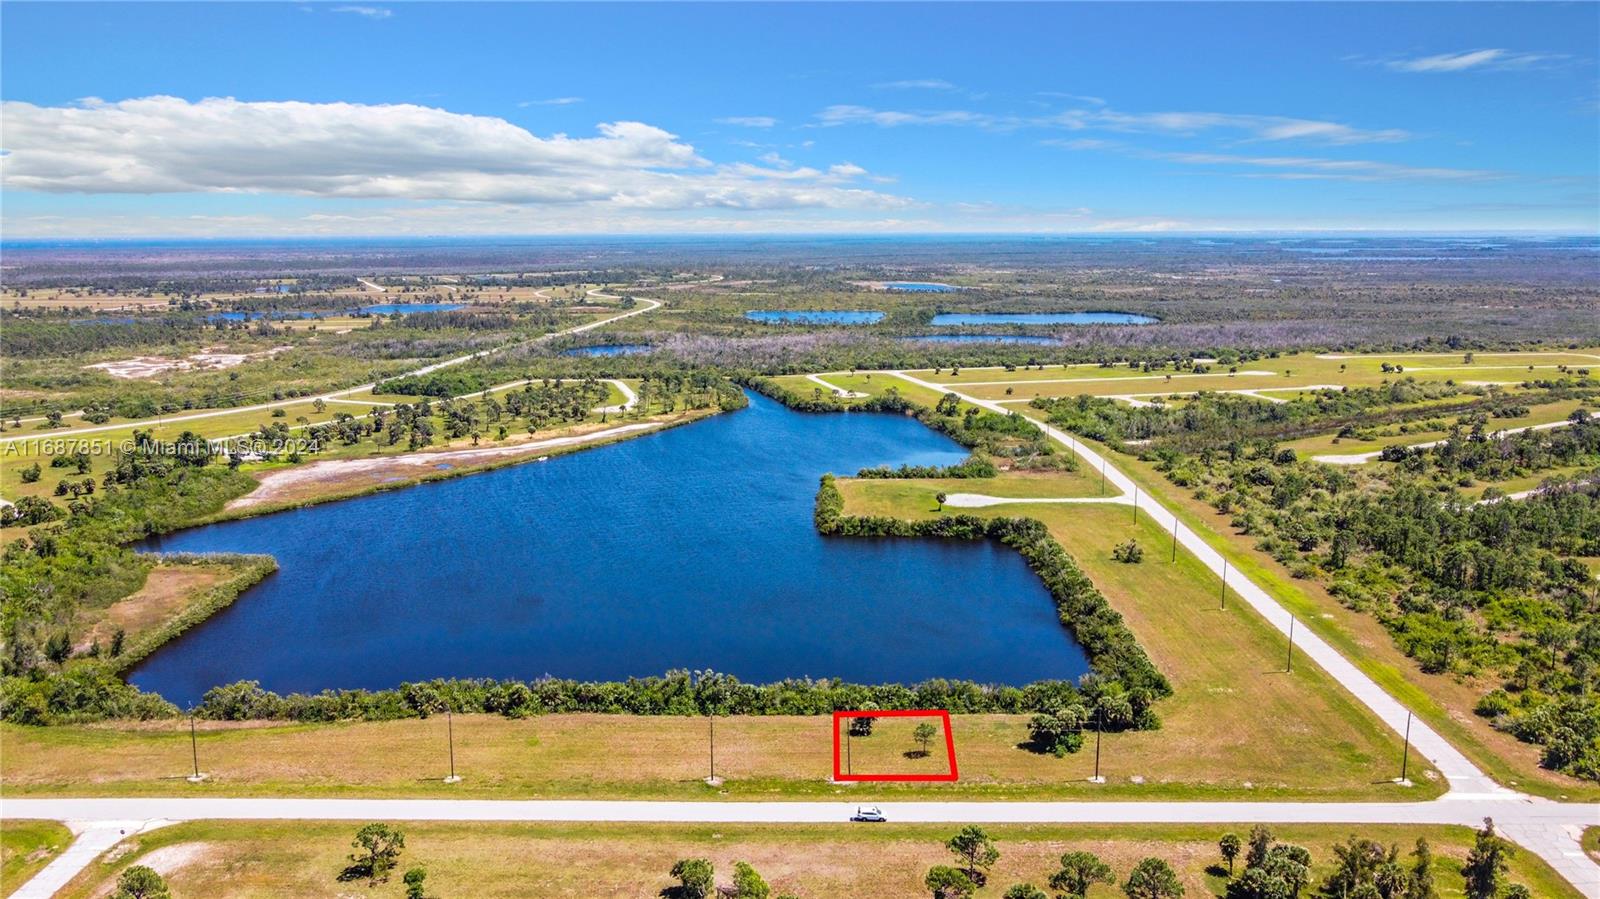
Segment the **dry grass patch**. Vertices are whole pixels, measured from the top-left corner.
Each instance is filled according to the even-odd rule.
[[[898,899],[927,896],[921,882],[928,866],[952,862],[942,843],[957,829],[952,825],[704,825],[401,823],[407,845],[389,882],[376,888],[337,880],[358,822],[196,822],[176,825],[139,836],[112,862],[92,865],[63,892],[64,897],[100,896],[122,869],[152,859],[170,864],[178,847],[200,847],[167,874],[175,895],[240,897],[400,895],[399,873],[418,864],[426,869],[429,895],[482,897],[649,897],[671,884],[667,871],[679,857],[706,857],[714,863],[719,883],[729,883],[734,861],[749,861],[774,888],[808,899],[867,896]],[[1001,856],[979,898],[995,899],[1011,884],[1026,880],[1042,887],[1066,850],[1096,852],[1122,879],[1139,859],[1155,855],[1173,864],[1189,896],[1218,896],[1226,880],[1211,868],[1220,863],[1214,843],[1223,831],[1249,832],[1246,826],[991,826]],[[1435,852],[1438,883],[1445,898],[1461,895],[1460,865],[1472,840],[1467,828],[1286,826],[1274,829],[1280,839],[1306,846],[1313,853],[1315,878],[1327,876],[1332,845],[1355,832],[1409,849],[1419,835],[1428,838]],[[1529,885],[1537,896],[1567,899],[1580,895],[1531,854],[1521,851],[1512,861],[1511,879]],[[1096,886],[1090,899],[1121,896],[1116,887]]]

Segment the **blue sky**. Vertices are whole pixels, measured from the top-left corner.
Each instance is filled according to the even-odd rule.
[[[0,197],[5,237],[752,232],[1066,232],[1290,230],[1555,231],[1595,234],[1600,222],[1600,4],[811,4],[380,4],[4,4],[0,52]]]

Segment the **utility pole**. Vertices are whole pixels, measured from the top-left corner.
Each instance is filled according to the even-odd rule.
[[[715,710],[708,712],[709,738],[709,774],[706,780],[707,783],[714,786],[720,783],[715,774]]]
[[[1137,526],[1138,510],[1138,498],[1139,492],[1137,486],[1135,486],[1133,492],[1133,523]]]
[[[1104,497],[1106,490],[1106,459],[1102,457],[1100,469],[1101,478],[1100,481],[1100,495]]]
[[[1411,783],[1408,778],[1409,744],[1409,732],[1411,728],[1412,717],[1412,713],[1409,709],[1405,732],[1402,761],[1402,769],[1400,777],[1395,783],[1404,786],[1410,786]]]
[[[444,779],[444,783],[451,784],[460,782],[461,777],[456,774],[454,763],[453,738],[453,710],[447,707],[447,736],[449,751],[449,775]]]
[[[1175,562],[1177,553],[1178,543],[1177,537],[1178,529],[1178,523],[1175,513],[1174,515],[1172,533],[1171,562]]]
[[[1101,737],[1103,730],[1103,707],[1097,707],[1096,747],[1095,760],[1095,773],[1091,780],[1094,783],[1104,783],[1105,779],[1101,775],[1100,771],[1101,751]]]
[[[1226,610],[1226,595],[1227,589],[1226,580],[1228,569],[1228,563],[1225,557],[1223,563],[1220,597],[1221,603],[1221,609]]]
[[[199,783],[205,780],[207,776],[200,772],[198,765],[196,726],[195,717],[191,708],[189,716],[191,735],[192,773],[187,779],[190,783]]]
[[[1289,635],[1286,664],[1286,673],[1292,673],[1293,642],[1296,619],[1291,615],[1291,626],[1289,630]]]
[[[853,774],[853,767],[851,761],[851,748],[852,730],[847,718],[846,721],[846,736],[847,774]]]

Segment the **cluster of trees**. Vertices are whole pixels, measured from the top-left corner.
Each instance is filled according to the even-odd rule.
[[[995,841],[981,826],[965,826],[946,842],[945,846],[956,858],[956,865],[933,865],[924,876],[924,885],[935,899],[970,899],[988,880],[991,869],[1001,856]],[[1049,876],[1047,883],[1057,899],[1084,899],[1095,884],[1115,884],[1118,880],[1112,868],[1090,851],[1069,851],[1060,856],[1060,868]],[[1146,857],[1135,865],[1121,885],[1124,895],[1131,899],[1179,899],[1185,891],[1176,873],[1168,863],[1156,857]],[[1020,882],[1007,887],[1001,899],[1051,899],[1047,892],[1030,882]]]
[[[904,464],[897,468],[883,466],[859,469],[855,477],[871,479],[912,479],[945,478],[963,479],[996,477],[1000,472],[991,459],[981,453],[975,452],[960,463],[947,466],[913,466]]]
[[[832,475],[822,476],[813,516],[817,529],[825,535],[931,537],[951,539],[995,539],[1018,551],[1043,582],[1056,604],[1059,619],[1074,635],[1095,670],[1083,687],[1092,698],[1112,690],[1126,697],[1128,713],[1124,719],[1106,722],[1108,727],[1151,729],[1159,726],[1153,703],[1172,694],[1170,683],[1156,668],[1121,617],[1041,522],[1027,518],[984,518],[965,514],[915,521],[880,516],[862,517],[843,515],[844,502]],[[1070,703],[1073,698],[1038,709],[1047,713]]]
[[[127,548],[126,543],[179,527],[220,509],[226,501],[249,490],[255,483],[246,475],[208,464],[205,451],[186,451],[153,440],[147,432],[140,432],[129,449],[118,454],[96,493],[72,500],[63,521],[35,527],[0,550],[0,628],[5,650],[0,662],[0,714],[8,720],[70,720],[82,714],[93,718],[113,714],[139,717],[165,712],[165,704],[128,687],[96,666],[76,673],[69,664],[73,643],[69,629],[81,608],[102,608],[142,587],[153,560]],[[53,518],[63,517],[60,508],[50,503]]]
[[[1030,405],[1048,413],[1051,422],[1080,435],[1116,445],[1145,440],[1184,452],[1218,451],[1230,444],[1264,440],[1285,441],[1327,432],[1351,438],[1385,425],[1450,414],[1472,413],[1485,417],[1515,404],[1493,389],[1403,378],[1378,387],[1352,387],[1316,391],[1283,403],[1268,403],[1245,395],[1201,392],[1175,408],[1159,404],[1137,407],[1105,398],[1086,396],[1034,399]],[[1564,393],[1540,397],[1544,402],[1561,398]]]
[[[1381,456],[1382,461],[1396,463],[1399,468],[1411,474],[1432,476],[1439,481],[1469,485],[1475,481],[1502,481],[1556,468],[1600,465],[1600,417],[1580,408],[1569,417],[1569,425],[1561,428],[1510,433],[1497,432],[1483,419],[1457,425],[1445,441],[1432,447],[1416,449],[1400,446],[1386,447]]]
[[[1376,615],[1400,646],[1428,672],[1495,677],[1501,687],[1480,703],[1479,712],[1519,738],[1544,746],[1544,765],[1581,777],[1600,780],[1600,611],[1600,590],[1581,558],[1600,555],[1600,485],[1589,479],[1550,482],[1539,494],[1517,501],[1474,503],[1460,498],[1456,476],[1469,470],[1522,471],[1521,464],[1561,464],[1592,457],[1600,425],[1578,415],[1571,426],[1500,438],[1464,433],[1428,451],[1393,454],[1401,464],[1356,468],[1302,461],[1267,435],[1241,439],[1233,428],[1200,426],[1181,441],[1159,442],[1141,450],[1174,484],[1191,488],[1297,577],[1320,579],[1343,604]],[[1099,399],[1047,401],[1053,420],[1065,427],[1096,426],[1148,410],[1115,410]],[[1184,422],[1190,408],[1233,409],[1238,403],[1220,396],[1156,415],[1161,420]]]
[[[670,875],[677,883],[662,890],[660,894],[665,899],[706,899],[714,894],[732,899],[796,899],[795,895],[786,893],[773,897],[770,886],[754,867],[743,861],[735,862],[731,885],[719,891],[716,886],[715,867],[708,858],[686,858],[678,861],[671,868]]]
[[[370,887],[386,882],[399,864],[399,859],[406,845],[404,833],[398,828],[384,822],[373,822],[359,828],[351,843],[352,852],[347,856],[349,864],[339,872],[337,879],[341,882],[365,879]],[[423,866],[413,866],[402,875],[406,899],[437,899],[428,895],[426,886],[427,872]]]

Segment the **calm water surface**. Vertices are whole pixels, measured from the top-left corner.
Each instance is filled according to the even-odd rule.
[[[766,323],[838,324],[843,325],[871,324],[880,321],[886,315],[881,311],[866,310],[854,311],[826,310],[753,310],[747,312],[745,317],[749,320]]]
[[[562,355],[577,356],[610,356],[629,355],[646,353],[652,350],[652,346],[644,344],[609,344],[587,346],[570,348],[562,351]]]
[[[999,343],[1042,345],[1056,345],[1061,342],[1053,337],[1034,335],[998,335],[976,334],[940,334],[938,335],[921,335],[899,338],[904,341],[950,344]]]
[[[959,289],[947,284],[928,282],[885,282],[884,287],[889,290],[912,292],[936,292],[941,293],[954,292]]]
[[[437,303],[417,303],[415,304],[379,304],[362,307],[361,311],[370,314],[411,314],[415,313],[451,311],[464,308],[463,304]]]
[[[934,316],[931,323],[936,326],[1007,324],[1031,325],[1036,324],[1059,324],[1074,325],[1097,324],[1145,324],[1157,322],[1157,318],[1132,313],[1105,311],[1088,311],[1084,312],[1041,313],[941,313]]]
[[[937,676],[1016,684],[1047,678],[1074,678],[1088,670],[1082,653],[1060,625],[1045,589],[1013,550],[986,542],[820,537],[810,519],[818,476],[882,464],[949,464],[966,457],[960,446],[907,418],[875,415],[802,415],[757,395],[746,410],[581,453],[388,493],[186,531],[147,543],[150,550],[271,552],[282,568],[217,616],[170,644],[133,671],[131,682],[187,705],[213,685],[251,678],[278,692],[339,687],[381,688],[407,680],[449,676],[621,678],[665,673],[670,668],[714,668],[756,683],[792,676],[837,676],[860,682],[913,682]]]

